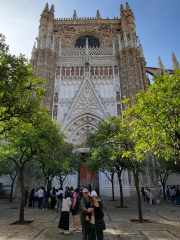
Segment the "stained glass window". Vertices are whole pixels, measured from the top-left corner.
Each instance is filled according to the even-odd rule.
[[[88,38],[88,45],[92,47],[94,46],[95,47],[100,47],[100,43],[99,42],[95,37],[91,36],[86,36],[79,38],[76,42],[75,46],[78,47],[84,47],[86,44],[86,38]]]

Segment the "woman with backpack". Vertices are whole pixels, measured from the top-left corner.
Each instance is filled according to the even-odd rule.
[[[77,201],[78,197],[78,195],[75,191],[74,193],[74,188],[72,187],[71,186],[70,191],[72,195],[72,214],[74,221],[74,227],[73,231],[75,232],[75,231],[79,230],[79,221],[78,216],[79,206],[79,202]]]
[[[71,233],[67,230],[69,230],[69,211],[71,204],[70,193],[68,192],[62,202],[62,210],[60,219],[58,228],[60,228],[59,232],[61,233],[65,232],[63,233],[66,234]]]

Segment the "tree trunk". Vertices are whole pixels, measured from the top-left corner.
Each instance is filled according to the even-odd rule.
[[[163,194],[164,200],[166,200],[166,196],[165,187],[165,183],[162,183],[163,189]]]
[[[21,198],[20,211],[19,220],[19,224],[24,224],[25,222],[24,217],[24,213],[25,197],[25,192],[24,177],[24,170],[25,169],[21,168],[19,173],[20,175],[20,179],[19,177],[20,181],[21,193]]]
[[[51,189],[51,184],[52,180],[47,179],[47,189]]]
[[[15,179],[12,179],[11,190],[10,198],[10,202],[12,202],[12,198],[13,192],[14,183]]]
[[[111,174],[111,178],[112,188],[112,200],[115,201],[114,194],[114,174],[115,173]]]
[[[136,192],[137,192],[138,206],[139,221],[141,223],[143,223],[142,209],[141,204],[141,199],[139,187],[139,174],[140,173],[136,172],[133,171],[134,178],[135,182]]]
[[[118,171],[118,177],[120,189],[120,205],[122,208],[124,204],[123,203],[123,195],[122,182],[121,178],[122,170],[123,169],[118,169],[117,173]]]

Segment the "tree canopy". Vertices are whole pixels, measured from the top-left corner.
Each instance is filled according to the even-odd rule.
[[[45,79],[34,77],[33,69],[27,59],[21,53],[19,57],[9,54],[9,47],[5,43],[5,37],[0,32],[0,134],[1,134],[10,129],[16,124],[16,119],[20,118],[24,121],[28,122],[32,115],[36,112],[36,108],[39,106],[41,99],[45,94],[45,90],[40,86],[45,83]]]
[[[129,122],[131,121],[130,125],[134,130],[136,136],[139,136],[135,147],[135,151],[138,159],[140,159],[144,156],[149,152],[156,155],[163,156],[167,159],[173,158],[176,162],[180,163],[180,93],[180,70],[178,70],[171,76],[167,73],[158,78],[159,77],[154,77],[154,83],[150,85],[146,92],[142,91],[136,95],[137,101],[135,104],[131,105],[129,99],[125,99],[125,103],[130,103],[127,105],[127,109],[124,113]]]

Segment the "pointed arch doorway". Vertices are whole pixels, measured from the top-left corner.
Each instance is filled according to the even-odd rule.
[[[99,176],[98,171],[94,172],[95,173],[89,172],[88,172],[87,168],[84,166],[80,166],[79,170],[78,183],[78,188],[83,189],[83,188],[87,188],[92,191],[93,190],[96,188],[99,189]],[[78,150],[81,152],[82,156],[84,156],[83,161],[84,162],[86,161],[85,154],[85,152],[83,152],[83,148]],[[86,151],[87,153],[87,150]]]

